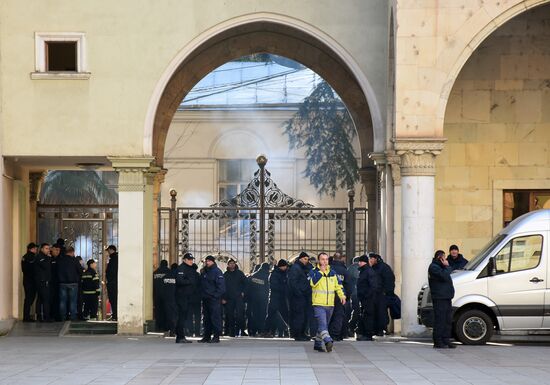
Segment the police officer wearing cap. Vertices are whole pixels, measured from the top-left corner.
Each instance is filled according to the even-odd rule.
[[[185,253],[183,257],[182,263],[178,266],[176,274],[176,299],[178,315],[177,315],[176,338],[176,343],[192,343],[185,336],[185,328],[189,313],[191,309],[192,295],[196,293],[199,282],[199,274],[194,268],[194,256],[190,253]]]
[[[107,292],[109,301],[111,305],[111,321],[117,321],[118,278],[118,254],[116,246],[112,245],[109,245],[106,250],[109,257],[109,260],[106,268]]]
[[[306,252],[301,252],[290,268],[288,275],[290,315],[290,322],[291,336],[297,341],[308,341],[311,339],[306,334],[309,318],[312,312],[312,304],[311,300],[312,290],[308,278],[308,274],[310,269],[309,256]]]
[[[23,286],[25,295],[23,313],[23,322],[32,322],[35,320],[30,316],[31,308],[36,298],[37,292],[34,274],[34,265],[39,246],[32,242],[27,245],[27,252],[22,258],[21,263],[21,267],[23,275]]]
[[[223,272],[219,269],[213,256],[210,255],[205,258],[205,266],[201,273],[200,284],[203,309],[204,334],[202,339],[198,342],[205,343],[219,343],[222,330],[222,297],[225,292],[225,282]]]
[[[281,325],[286,330],[283,330],[283,334],[288,331],[288,318],[289,314],[288,301],[288,262],[281,258],[269,276],[269,289],[270,287],[267,315],[265,322],[265,331],[264,336],[269,338],[274,337],[276,331]]]
[[[175,272],[168,267],[168,261],[162,260],[158,269],[153,274],[153,294],[155,315],[158,328],[162,331],[170,331],[170,335],[175,335],[177,310],[176,309],[176,277]]]
[[[361,310],[361,321],[362,327],[358,333],[363,335],[357,337],[357,341],[372,341],[377,331],[376,321],[381,317],[386,308],[383,293],[382,280],[380,276],[372,267],[376,261],[376,254],[361,255],[358,261],[360,273],[357,282],[357,295],[360,302]]]

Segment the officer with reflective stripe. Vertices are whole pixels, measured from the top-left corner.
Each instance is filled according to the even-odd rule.
[[[98,300],[100,292],[99,277],[96,271],[97,262],[93,259],[87,260],[87,270],[82,274],[81,279],[82,295],[84,308],[83,313],[84,319],[89,319],[93,320],[97,319],[98,305]]]

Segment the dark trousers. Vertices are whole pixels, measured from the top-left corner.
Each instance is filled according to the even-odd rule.
[[[275,334],[282,324],[283,332],[288,330],[289,316],[289,312],[288,305],[285,299],[270,299],[268,306],[267,312],[267,316],[265,320],[265,330],[270,333]]]
[[[59,315],[61,320],[65,321],[67,314],[67,304],[69,304],[70,318],[72,320],[77,320],[77,306],[78,284],[76,283],[59,283]]]
[[[60,303],[59,290],[60,286],[59,283],[50,281],[50,314],[53,319],[57,321],[64,321],[60,313]]]
[[[309,301],[309,298],[302,296],[291,296],[289,300],[290,308],[290,324],[291,336],[294,338],[302,337],[306,335],[306,331],[308,327],[310,319],[310,315],[311,301]]]
[[[204,337],[209,338],[213,335],[216,336],[220,336],[222,331],[222,319],[221,315],[222,311],[221,304],[221,299],[217,298],[203,298],[202,303],[203,307],[204,327]]]
[[[39,282],[37,286],[38,302],[37,300],[36,312],[39,320],[46,321],[51,321],[50,308],[50,289],[49,282],[45,281],[46,282]]]
[[[338,340],[344,338],[342,331],[345,319],[345,308],[338,298],[336,298],[332,315],[329,325],[328,330],[330,335],[333,339]]]
[[[83,317],[97,318],[98,308],[98,304],[99,294],[82,294],[83,308],[83,314],[82,312]]]
[[[245,331],[244,308],[244,301],[241,295],[234,298],[230,298],[226,299],[225,310],[224,308],[225,316],[225,334],[231,336],[237,335],[241,331]]]
[[[116,320],[118,318],[117,313],[117,304],[118,290],[118,286],[117,282],[107,282],[107,289],[108,297],[111,307],[111,317]]]
[[[452,299],[433,299],[434,320],[433,333],[433,340],[434,344],[441,345],[445,345],[449,344],[451,336],[452,322]]]
[[[83,317],[83,305],[84,307],[83,299],[83,295],[82,290],[80,282],[78,285],[77,304],[77,317],[80,319],[84,318]]]
[[[249,320],[249,329],[253,329],[253,333],[260,333],[264,331],[265,322],[267,311],[267,298],[263,297],[258,297],[249,302],[249,306],[251,306],[251,314]]]
[[[31,320],[31,308],[36,298],[37,294],[37,289],[35,283],[31,280],[24,280],[23,284],[25,295],[23,313],[23,320]]]
[[[358,334],[362,334],[362,327],[359,322],[361,317],[360,302],[357,296],[352,294],[351,299],[350,320],[349,318],[348,326],[350,331],[358,331]]]
[[[378,294],[374,294],[370,296],[364,301],[361,302],[361,319],[363,334],[368,337],[374,336],[378,331],[378,325],[380,325],[382,319],[384,319],[384,311],[386,311],[385,301],[382,293]]]
[[[177,305],[177,322],[175,327],[176,337],[178,339],[185,338],[185,332],[186,324],[191,309],[191,305],[188,301],[184,300],[178,298]]]
[[[198,336],[201,335],[201,302],[191,302],[189,305],[189,309],[187,317],[186,325],[187,331],[188,329],[190,335]]]

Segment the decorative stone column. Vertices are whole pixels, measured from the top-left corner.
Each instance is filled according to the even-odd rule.
[[[159,209],[161,206],[161,193],[162,185],[164,182],[166,174],[168,170],[166,169],[159,169],[159,171],[154,174],[153,185],[153,255],[153,264],[154,268],[159,258],[159,216]]]
[[[38,242],[37,235],[37,205],[40,198],[40,194],[43,182],[47,172],[30,172],[29,175],[29,239],[34,242]]]
[[[150,157],[137,158],[129,157],[109,157],[113,167],[118,172],[119,178],[118,188],[119,198],[118,248],[119,252],[118,291],[118,334],[125,335],[141,335],[144,331],[144,325],[148,316],[152,315],[151,307],[152,279],[153,186],[153,175],[159,170],[149,168],[154,158]]]
[[[378,252],[378,184],[378,179],[376,167],[367,167],[359,170],[360,180],[364,187],[367,198],[368,211],[367,238],[367,246],[368,250],[356,250],[357,253],[370,252]]]
[[[440,139],[399,139],[395,141],[395,153],[400,156],[401,190],[402,201],[401,230],[401,248],[402,288],[401,292],[402,306],[402,319],[401,326],[403,336],[413,336],[423,334],[426,329],[417,323],[417,295],[421,287],[427,280],[427,269],[434,252],[434,196],[435,158],[442,151],[444,140]]]

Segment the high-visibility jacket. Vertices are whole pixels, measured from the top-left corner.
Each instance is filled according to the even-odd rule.
[[[327,265],[327,271],[323,272],[317,267],[311,270],[308,277],[312,291],[312,306],[334,306],[335,298],[336,293],[340,299],[344,297],[344,294],[341,282],[339,282],[337,275]]]

